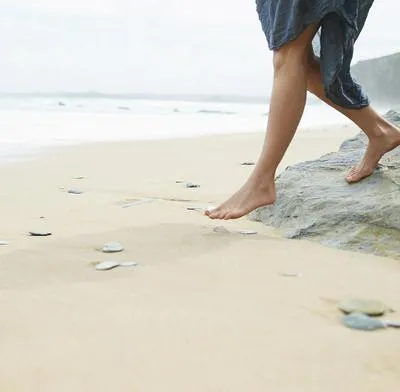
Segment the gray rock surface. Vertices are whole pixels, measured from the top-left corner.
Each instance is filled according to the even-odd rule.
[[[258,209],[250,215],[250,219],[285,230],[288,238],[307,238],[316,240],[323,244],[344,249],[357,250],[400,259],[400,147],[394,150],[383,158],[379,167],[373,175],[357,184],[349,185],[345,182],[344,178],[349,169],[360,160],[367,146],[367,139],[362,133],[353,138],[345,141],[338,152],[330,153],[316,160],[301,163],[287,168],[277,179],[278,198],[275,205]],[[391,110],[385,115],[388,120],[400,125],[400,113]]]

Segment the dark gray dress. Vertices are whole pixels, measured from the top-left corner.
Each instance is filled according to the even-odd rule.
[[[350,66],[353,55],[353,47],[363,27],[374,0],[256,0],[258,14],[269,45],[270,50],[276,50],[288,42],[296,38],[311,24],[320,23],[320,30],[314,41],[317,47],[321,68],[322,77],[326,96],[333,102],[345,108],[357,109],[369,106],[369,100],[359,84],[355,82],[350,73]]]

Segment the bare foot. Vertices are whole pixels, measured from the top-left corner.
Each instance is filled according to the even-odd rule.
[[[249,180],[242,188],[229,199],[214,210],[208,211],[205,214],[212,219],[222,219],[227,220],[240,218],[248,214],[257,208],[275,203],[276,197],[275,184],[273,180],[264,184],[257,183],[257,181]]]
[[[382,135],[369,140],[368,148],[362,160],[357,166],[352,168],[346,178],[347,183],[356,183],[369,176],[372,175],[383,155],[399,146],[400,146],[400,130],[391,125],[384,130]]]

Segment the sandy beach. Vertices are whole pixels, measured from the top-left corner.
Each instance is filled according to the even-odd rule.
[[[101,143],[52,149],[28,161],[0,166],[0,241],[9,241],[8,246],[0,246],[0,390],[6,392],[118,391],[123,392],[359,392],[396,391],[400,384],[400,334],[396,329],[370,333],[348,330],[341,325],[336,303],[346,297],[378,298],[396,311],[390,318],[400,319],[400,270],[398,261],[323,247],[316,243],[284,239],[278,231],[244,219],[232,222],[211,222],[198,211],[187,211],[188,207],[214,205],[228,197],[247,177],[252,168],[240,166],[240,162],[256,160],[263,141],[263,133],[203,137],[177,140]],[[356,129],[343,127],[322,132],[299,132],[280,168],[337,150],[343,140],[357,133]],[[94,269],[93,263],[107,260],[137,261],[138,267],[101,272]],[[114,240],[123,244],[126,251],[117,255],[105,255],[97,249]],[[51,237],[30,237],[27,232],[44,229],[53,232]],[[201,188],[187,189],[176,181],[189,181],[200,184]],[[244,229],[256,230],[258,235],[244,236],[237,232]],[[66,192],[72,187],[85,192],[78,196]],[[230,232],[217,234],[213,229],[222,225]],[[133,201],[150,198],[151,202],[129,206]],[[283,277],[285,273],[301,273],[300,277]]]

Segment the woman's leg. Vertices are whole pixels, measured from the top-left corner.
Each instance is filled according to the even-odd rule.
[[[319,64],[310,50],[308,79],[307,82],[307,89],[323,101],[344,115],[362,129],[369,139],[369,144],[365,156],[359,164],[351,170],[346,179],[350,183],[357,182],[372,174],[384,154],[400,145],[400,130],[380,116],[371,106],[361,109],[347,109],[334,104],[325,95]]]
[[[274,53],[274,78],[266,136],[263,149],[258,162],[246,184],[228,200],[217,208],[206,213],[211,219],[234,219],[239,218],[262,206],[274,203],[276,198],[275,185],[274,181],[276,170],[284,155],[296,131],[304,110],[306,98],[309,53],[312,40],[318,28],[318,25],[311,25],[297,39],[285,45]]]

